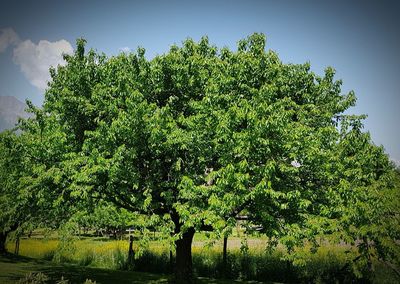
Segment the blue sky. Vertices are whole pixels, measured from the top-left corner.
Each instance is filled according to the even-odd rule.
[[[87,38],[88,46],[110,55],[115,55],[125,47],[134,50],[139,46],[145,47],[148,58],[166,52],[173,43],[180,44],[187,36],[197,40],[204,35],[208,35],[211,42],[220,47],[225,46],[235,49],[237,41],[255,32],[263,32],[267,37],[267,48],[276,51],[284,62],[299,63],[310,62],[313,71],[321,75],[325,67],[332,66],[337,70],[336,79],[343,79],[343,93],[354,89],[358,99],[357,106],[349,112],[359,114],[368,114],[364,128],[370,132],[375,143],[384,146],[393,160],[400,161],[400,133],[398,125],[400,121],[400,32],[399,1],[279,1],[142,1],[28,1],[8,0],[0,2],[0,95],[12,95],[23,101],[26,97],[39,106],[42,102],[48,64],[60,63],[60,52],[71,52],[78,37]]]

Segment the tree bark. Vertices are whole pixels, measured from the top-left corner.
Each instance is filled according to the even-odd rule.
[[[128,258],[128,264],[130,267],[133,263],[134,256],[133,245],[133,236],[131,236],[133,235],[129,236],[129,241]]]
[[[174,264],[173,253],[171,249],[169,252],[169,258],[170,272],[172,273],[174,270]]]
[[[184,283],[193,283],[194,279],[193,280],[192,259],[191,248],[193,237],[195,232],[195,228],[190,228],[187,232],[183,233],[183,237],[175,242],[176,248],[176,252],[175,275],[175,283],[183,284]]]
[[[18,236],[16,236],[15,244],[15,248],[14,253],[15,255],[19,255],[20,241],[20,237]]]
[[[365,246],[367,261],[367,265],[368,273],[370,273],[370,275],[373,271],[372,261],[371,259],[370,248],[368,240],[366,237],[363,237],[363,241]]]
[[[227,274],[227,243],[228,237],[226,236],[224,236],[223,241],[223,273],[225,277]]]
[[[1,230],[0,235],[0,253],[5,253],[7,252],[6,247],[6,241],[8,233],[9,232],[2,232]]]
[[[0,253],[5,253],[7,252],[6,247],[6,242],[8,234],[16,230],[19,226],[19,224],[17,223],[15,223],[11,225],[7,231],[0,231]]]

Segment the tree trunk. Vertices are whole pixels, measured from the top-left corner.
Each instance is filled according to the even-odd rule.
[[[129,268],[133,263],[134,256],[133,245],[133,236],[131,236],[133,235],[129,236],[129,241],[128,258],[128,262]]]
[[[367,269],[369,274],[371,274],[373,273],[373,269],[371,257],[370,250],[369,250],[370,248],[368,240],[366,237],[363,237],[363,240],[365,247],[367,262]]]
[[[169,258],[170,272],[172,273],[174,270],[174,264],[173,253],[171,249],[169,252]]]
[[[5,253],[7,252],[6,247],[6,241],[8,233],[9,232],[2,232],[1,230],[0,235],[0,253]]]
[[[9,230],[5,231],[0,231],[0,253],[5,253],[7,252],[6,247],[6,242],[8,234],[15,230],[20,226],[18,225],[20,224],[16,223],[10,226]]]
[[[175,283],[193,283],[192,259],[191,248],[193,237],[195,232],[194,228],[190,228],[187,232],[183,233],[183,237],[175,242],[176,248]]]
[[[15,249],[14,253],[15,255],[19,255],[20,241],[20,237],[18,236],[16,236],[15,245]]]
[[[226,236],[224,236],[223,241],[223,273],[225,277],[227,274],[227,243],[228,237]]]

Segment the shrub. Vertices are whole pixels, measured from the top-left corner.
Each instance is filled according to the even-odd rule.
[[[154,273],[169,273],[171,272],[169,256],[169,252],[165,251],[158,252],[147,250],[146,249],[141,256],[134,260],[133,265],[133,269],[140,271]]]
[[[95,254],[94,254],[93,250],[85,250],[78,260],[78,264],[81,266],[87,266],[91,265],[95,258]]]
[[[40,272],[35,273],[31,272],[24,277],[25,278],[20,279],[18,283],[21,284],[38,284],[47,283],[45,282],[49,280],[49,277],[44,274]]]
[[[63,276],[62,277],[58,282],[57,280],[56,284],[69,284],[69,282],[66,278],[65,280]]]

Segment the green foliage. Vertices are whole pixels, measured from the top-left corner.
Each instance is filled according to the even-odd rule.
[[[287,224],[302,222],[306,213],[320,214],[321,204],[329,204],[328,189],[330,185],[326,167],[331,161],[339,135],[334,118],[355,103],[354,94],[342,95],[340,91],[341,81],[334,81],[334,69],[328,68],[322,78],[310,71],[310,65],[283,64],[274,52],[265,50],[265,36],[260,34],[254,34],[239,43],[237,52],[211,46],[205,36],[197,43],[190,39],[186,40],[181,47],[173,46],[169,52],[147,61],[142,48],[131,54],[123,53],[110,59],[91,50],[85,55],[83,39],[78,41],[75,54],[65,57],[68,64],[52,71],[52,80],[46,93],[44,109],[69,147],[63,156],[61,165],[69,181],[65,183],[70,196],[99,196],[121,208],[150,215],[153,226],[165,229],[165,237],[170,237],[172,232],[181,233],[192,227],[199,228],[210,224],[216,232],[228,232],[235,222],[234,217],[246,208],[250,208],[251,218],[256,223],[263,223],[266,234],[273,236],[285,232]]]
[[[155,273],[165,273],[163,274],[171,273],[172,269],[170,264],[169,253],[165,250],[161,252],[149,250],[145,250],[142,255],[135,259],[133,263],[133,269],[139,271]]]
[[[343,122],[338,154],[339,166],[336,170],[337,184],[336,190],[337,198],[337,208],[341,211],[337,213],[338,225],[335,229],[338,240],[344,240],[351,244],[357,243],[360,255],[358,262],[361,267],[359,274],[365,276],[372,271],[372,256],[376,256],[383,261],[390,261],[399,265],[400,253],[396,240],[400,237],[399,204],[399,176],[390,163],[382,147],[375,146],[371,141],[369,134],[360,132],[361,125],[357,119],[351,118]]]
[[[29,231],[39,226],[54,228],[59,226],[63,221],[68,219],[74,211],[75,200],[67,199],[66,186],[63,173],[58,164],[61,158],[61,154],[65,152],[65,141],[61,132],[57,130],[57,124],[48,116],[28,102],[28,111],[32,112],[35,117],[20,121],[19,129],[23,132],[18,134],[8,131],[0,133],[0,150],[2,154],[0,162],[0,231],[7,233],[13,231],[16,236],[25,231]]]
[[[17,196],[18,181],[20,177],[20,173],[23,167],[23,155],[21,150],[21,146],[18,142],[18,137],[12,133],[7,131],[0,134],[0,151],[2,154],[0,158],[0,188],[1,192],[0,197],[0,231],[3,232],[15,230],[14,219],[18,221],[20,218],[20,213],[18,209],[19,205],[18,194]],[[23,203],[23,199],[21,203]]]
[[[194,268],[197,274],[203,276],[211,276],[217,278],[239,279],[264,281],[268,278],[268,281],[285,281],[284,277],[289,273],[286,270],[286,262],[282,259],[283,255],[282,252],[276,251],[270,254],[259,250],[252,250],[248,253],[244,254],[237,250],[228,253],[226,268],[224,266],[221,253],[213,249],[208,249],[197,252],[195,252],[193,256]],[[295,277],[292,274],[291,277]]]
[[[75,223],[77,227],[74,233],[78,234],[82,233],[82,228],[84,231],[93,230],[97,232],[101,231],[105,231],[107,233],[113,232],[116,234],[125,233],[126,228],[140,225],[140,217],[130,212],[125,209],[116,207],[115,205],[102,202],[100,202],[93,208],[89,207],[78,211],[70,220],[70,222]]]

